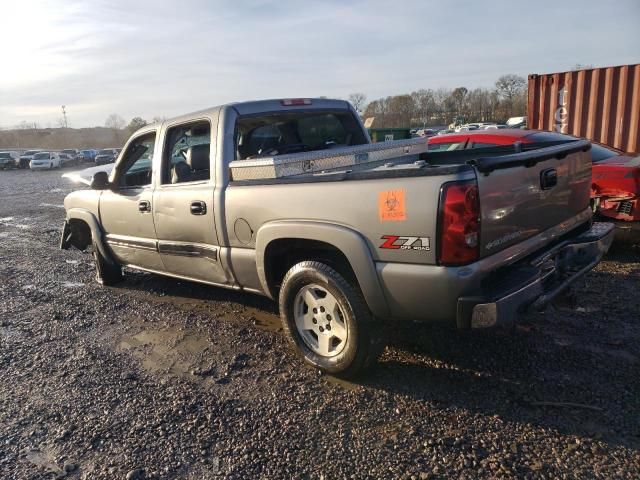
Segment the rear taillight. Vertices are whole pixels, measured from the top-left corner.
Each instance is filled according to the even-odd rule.
[[[472,181],[454,182],[445,184],[442,188],[440,211],[439,263],[443,265],[461,265],[471,263],[479,258],[479,230],[480,208],[477,182]]]

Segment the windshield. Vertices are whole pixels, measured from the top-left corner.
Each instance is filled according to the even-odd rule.
[[[293,153],[327,149],[346,146],[366,144],[367,140],[360,125],[349,111],[330,112],[322,111],[308,111],[306,112],[292,112],[274,113],[247,117],[239,119],[236,126],[236,159],[248,159]]]
[[[11,155],[7,152],[0,152],[0,159],[6,159],[11,158]]]
[[[39,152],[36,150],[29,150],[23,153],[25,154],[22,155],[33,155]]]
[[[110,150],[100,150],[98,153],[98,155],[112,155],[113,152]]]
[[[81,152],[85,155],[90,155],[94,152],[90,150],[84,150]]]
[[[62,153],[72,154],[75,153],[75,150],[71,149],[64,149],[66,150],[62,150]]]
[[[49,159],[49,155],[50,156],[48,152],[43,152],[35,154],[34,159]]]

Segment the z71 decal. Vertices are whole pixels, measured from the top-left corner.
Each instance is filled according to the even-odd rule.
[[[414,237],[390,235],[383,235],[381,239],[386,240],[378,248],[389,249],[416,250],[429,251],[430,249],[430,237]]]

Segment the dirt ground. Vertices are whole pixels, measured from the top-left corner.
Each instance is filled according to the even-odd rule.
[[[338,381],[303,366],[281,333],[275,305],[264,298],[131,271],[117,288],[104,288],[95,283],[92,257],[85,253],[57,249],[64,215],[63,197],[75,187],[60,177],[60,172],[2,171],[0,179],[0,479],[86,478],[291,479],[573,478],[640,479],[640,249],[618,245],[599,266],[575,287],[575,301],[525,316],[515,329],[468,333],[411,323],[390,326],[390,344],[377,366],[357,382]]]

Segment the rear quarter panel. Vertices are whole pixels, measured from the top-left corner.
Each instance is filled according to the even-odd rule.
[[[351,228],[363,236],[375,261],[432,264],[436,262],[435,238],[437,221],[439,191],[443,182],[461,178],[460,174],[445,176],[426,176],[385,179],[286,184],[229,186],[226,193],[226,226],[231,247],[255,248],[256,233],[263,225],[276,220],[299,220],[325,222]],[[429,238],[430,250],[383,249],[386,235]],[[241,218],[248,223],[253,233],[251,241],[242,243],[235,233],[235,225]],[[397,205],[396,216],[380,215],[386,212],[388,197]],[[291,230],[290,236],[295,239],[296,231]],[[348,257],[350,252],[343,252]]]

